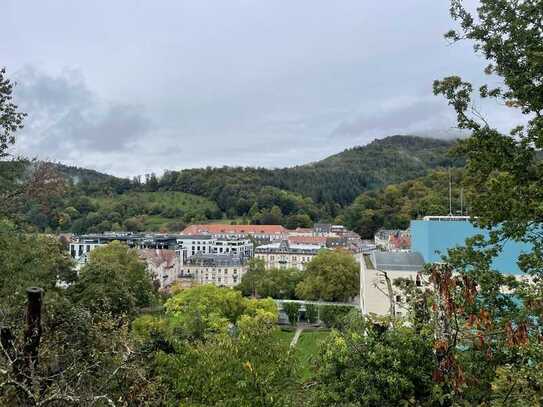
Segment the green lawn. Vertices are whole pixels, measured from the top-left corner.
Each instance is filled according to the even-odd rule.
[[[311,378],[313,370],[313,359],[318,355],[319,349],[319,344],[329,335],[329,331],[303,331],[297,343],[296,348],[300,362],[301,368],[301,375],[303,382]]]
[[[276,337],[277,335],[277,340],[285,344],[286,345],[290,345],[291,342],[294,335],[294,331],[287,331],[279,330],[275,332]]]

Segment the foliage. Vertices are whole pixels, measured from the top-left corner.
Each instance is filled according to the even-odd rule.
[[[23,121],[26,114],[18,111],[18,106],[12,102],[12,95],[14,85],[7,76],[5,68],[1,68],[0,71],[0,158],[6,157],[8,147],[15,143],[15,132],[23,127]]]
[[[302,272],[295,268],[283,269],[264,269],[263,263],[257,266],[249,267],[249,271],[245,274],[236,289],[242,292],[244,296],[256,295],[260,297],[269,297],[277,299],[296,299],[295,289],[297,284],[301,281],[302,276]],[[262,260],[252,260],[253,264]]]
[[[429,215],[443,215],[449,213],[449,171],[444,169],[434,169],[423,177],[397,184],[390,185],[378,190],[366,192],[358,196],[352,204],[337,219],[342,222],[350,229],[360,234],[362,238],[372,239],[376,231],[382,228],[387,229],[408,229],[410,220]],[[468,213],[469,207],[462,193],[463,182],[462,169],[451,169],[453,214]]]
[[[294,326],[296,326],[299,320],[299,315],[300,305],[299,303],[291,302],[284,302],[282,305],[283,309],[287,315],[288,317],[289,323]]]
[[[12,226],[5,226],[5,230],[0,230],[0,319],[6,324],[13,322],[11,315],[19,316],[26,299],[25,288],[36,286],[43,288],[47,295],[46,300],[54,298],[59,290],[56,284],[60,281],[68,283],[73,282],[76,276],[72,269],[71,260],[58,240],[51,237],[12,232]]]
[[[144,263],[140,260],[136,251],[119,242],[113,242],[102,247],[97,248],[91,252],[88,262],[80,271],[80,278],[69,289],[69,295],[76,304],[81,304],[90,310],[108,312],[115,316],[132,315],[139,309],[152,305],[156,300],[156,291],[152,283],[150,275],[147,271]]]
[[[319,318],[326,326],[330,328],[334,328],[338,329],[344,326],[345,321],[344,320],[349,313],[353,311],[353,307],[348,306],[332,305],[320,305],[318,310],[319,312]]]
[[[360,268],[356,260],[350,253],[339,250],[323,250],[313,257],[311,261],[307,263],[303,275],[303,280],[296,286],[296,294],[301,299],[345,302],[359,294],[359,279]]]
[[[316,388],[312,395],[313,405],[350,405],[354,406],[401,405],[431,405],[435,386],[432,380],[432,371],[434,364],[434,357],[429,339],[414,334],[409,328],[401,327],[383,332],[376,330],[358,313],[353,318],[345,331],[333,331],[323,344],[317,360]]]
[[[177,324],[182,327],[189,336],[195,339],[202,339],[216,333],[227,331],[231,324],[236,324],[242,315],[254,316],[259,313],[263,313],[268,316],[270,320],[277,321],[277,308],[272,299],[259,300],[242,297],[241,292],[225,288],[220,288],[213,285],[203,285],[198,287],[187,289],[171,297],[165,304],[166,314],[174,318]]]
[[[308,322],[312,323],[316,323],[319,319],[319,310],[317,305],[313,304],[307,304],[305,305],[306,311],[305,315]]]
[[[541,364],[541,355],[535,349],[540,348],[541,286],[542,267],[541,206],[543,164],[538,153],[543,139],[542,44],[543,27],[540,22],[543,15],[542,1],[500,1],[482,0],[474,16],[465,8],[462,1],[452,0],[451,16],[460,23],[460,30],[447,33],[446,37],[454,42],[466,39],[474,41],[474,51],[481,54],[489,61],[485,73],[499,78],[497,87],[485,84],[479,87],[478,96],[483,100],[498,100],[503,106],[524,115],[520,125],[503,134],[489,124],[474,105],[474,86],[455,75],[434,82],[434,93],[444,96],[455,110],[459,127],[470,133],[470,137],[460,143],[458,151],[467,158],[465,178],[470,196],[470,206],[475,223],[491,231],[487,242],[481,237],[470,238],[465,247],[449,252],[448,266],[435,266],[429,271],[435,290],[431,301],[435,311],[430,313],[436,337],[434,346],[438,362],[435,377],[449,397],[460,403],[493,403],[497,405],[523,405],[538,399],[542,384],[535,368]],[[531,244],[532,250],[523,254],[519,260],[520,269],[532,276],[531,283],[519,282],[503,276],[491,269],[491,261],[501,250],[506,239],[520,240]]]
[[[260,313],[253,317],[242,315],[237,324],[238,331],[235,336],[224,333],[214,335],[204,342],[198,342],[189,346],[185,345],[181,351],[173,354],[159,353],[157,357],[159,364],[159,374],[171,383],[170,387],[174,397],[185,405],[257,406],[285,406],[292,405],[293,390],[296,385],[293,356],[288,350],[288,345],[277,341],[275,334],[277,329],[270,320],[262,317]]]

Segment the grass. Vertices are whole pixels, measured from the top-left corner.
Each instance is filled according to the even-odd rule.
[[[320,343],[329,336],[329,331],[303,331],[296,345],[296,349],[300,363],[301,377],[303,381],[306,381],[312,377],[313,373],[313,360],[318,355]]]
[[[313,375],[313,360],[318,355],[320,343],[327,338],[330,332],[328,331],[315,331],[303,330],[294,349],[297,358],[299,363],[300,372],[300,376],[303,382],[309,380]],[[280,330],[275,333],[277,340],[282,342],[285,346],[289,346],[294,335],[294,331],[286,331]]]
[[[287,331],[279,330],[275,332],[278,341],[287,346],[290,345],[291,342],[294,335],[294,331]]]

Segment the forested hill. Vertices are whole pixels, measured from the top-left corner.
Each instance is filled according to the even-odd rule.
[[[234,199],[239,199],[239,213],[246,206],[245,199],[250,192],[256,192],[265,185],[297,193],[310,198],[318,204],[336,204],[343,206],[352,202],[361,192],[425,175],[431,168],[461,165],[461,161],[449,157],[448,152],[455,142],[412,136],[392,136],[387,138],[374,141],[368,145],[349,149],[318,162],[289,168],[277,169],[230,167],[183,170],[167,172],[158,183],[160,188],[171,189],[203,195],[215,200],[222,209],[231,208],[237,205]]]
[[[97,232],[109,230],[180,230],[184,224],[217,219],[266,224],[281,224],[290,228],[311,226],[316,221],[335,221],[354,200],[362,193],[423,176],[435,168],[462,165],[460,161],[452,158],[448,153],[455,142],[410,136],[392,136],[361,147],[352,148],[317,162],[288,168],[274,169],[243,167],[231,167],[192,169],[165,172],[163,176],[146,175],[144,180],[137,176],[130,180],[111,176],[91,170],[52,164],[68,181],[68,189],[61,197],[46,204],[28,201],[22,217],[41,230],[58,230],[80,232]]]

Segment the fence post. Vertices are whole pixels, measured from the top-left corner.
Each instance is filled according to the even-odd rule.
[[[41,319],[41,315],[43,299],[43,289],[36,287],[31,287],[26,289],[27,299],[26,328],[24,334],[24,340],[23,355],[26,379],[30,384],[33,370],[35,369],[38,363],[39,352],[39,348],[42,332]]]

